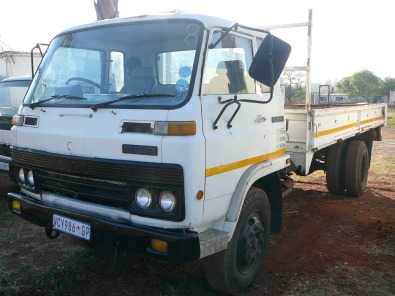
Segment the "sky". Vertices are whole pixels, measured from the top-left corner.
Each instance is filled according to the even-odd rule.
[[[395,0],[377,0],[373,1],[355,0],[280,0],[271,1],[257,0],[234,1],[230,0],[168,0],[164,1],[152,0],[135,1],[129,0],[119,0],[120,17],[144,14],[153,14],[176,9],[187,12],[206,14],[230,19],[243,24],[262,27],[271,25],[307,21],[307,9],[313,8],[312,81],[317,82],[336,81],[357,71],[369,69],[382,78],[390,76],[395,77],[395,36],[393,32],[395,19]],[[77,25],[91,22],[97,20],[92,0],[0,0],[0,45],[6,43],[7,49],[29,51],[36,42],[48,42],[58,33],[67,28]],[[294,58],[300,64],[304,64],[307,44],[305,37],[306,32],[300,29],[280,31],[277,34],[292,45]]]

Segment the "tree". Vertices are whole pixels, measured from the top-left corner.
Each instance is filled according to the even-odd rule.
[[[362,96],[367,97],[378,96],[383,95],[383,81],[377,76],[370,71],[366,70],[360,72],[354,73],[352,76],[346,77],[337,83],[337,88],[341,91],[346,93],[352,96]]]
[[[395,78],[388,77],[383,80],[382,87],[384,95],[388,96],[390,92],[391,91],[395,91]]]
[[[337,89],[340,91],[348,94],[351,95],[357,92],[354,87],[352,83],[352,77],[350,76],[351,77],[346,77],[339,81],[336,85]]]
[[[304,73],[293,71],[286,71],[283,73],[285,88],[285,97],[287,102],[290,103],[304,103],[306,92],[304,79],[305,79]]]

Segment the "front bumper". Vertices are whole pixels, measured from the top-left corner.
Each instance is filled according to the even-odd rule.
[[[105,208],[101,207],[95,213],[93,204],[81,203],[81,211],[76,209],[76,205],[70,199],[58,197],[64,203],[55,204],[23,193],[8,193],[8,206],[11,211],[34,224],[47,228],[52,228],[52,218],[54,214],[65,216],[91,225],[92,233],[92,241],[99,241],[104,238],[105,240],[124,241],[141,244],[147,252],[162,256],[166,258],[173,259],[180,261],[189,261],[201,258],[199,237],[198,234],[187,229],[166,229],[133,224],[132,222],[120,219],[112,219],[104,217]],[[158,253],[150,248],[150,243],[152,239],[156,239],[167,242],[168,246],[168,253]],[[15,213],[12,208],[12,200],[18,200],[21,205],[21,209],[19,213]],[[115,216],[116,212],[108,209],[109,216]],[[67,201],[70,201],[70,207],[65,206]]]

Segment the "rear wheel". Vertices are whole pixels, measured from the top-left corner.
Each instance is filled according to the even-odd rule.
[[[357,197],[361,195],[365,191],[367,186],[368,172],[370,164],[370,159],[368,150],[364,141],[354,140],[348,145],[347,150],[345,165],[345,183],[346,193],[348,196]]]
[[[340,195],[344,194],[345,189],[344,170],[344,156],[346,147],[346,143],[339,143],[332,146],[328,149],[326,160],[326,174],[327,188],[332,194]]]
[[[236,294],[251,285],[262,265],[263,258],[266,254],[269,240],[270,240],[270,206],[268,198],[265,192],[257,188],[252,188],[248,193],[233,237],[225,251],[214,255],[206,259],[204,266],[207,279],[209,283],[215,290],[231,294]]]

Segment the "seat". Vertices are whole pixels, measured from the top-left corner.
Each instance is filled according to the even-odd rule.
[[[127,80],[124,87],[123,86],[122,92],[132,94],[146,93],[151,91],[155,84],[155,80],[153,74],[153,69],[150,67],[136,67],[132,72],[130,76]]]

